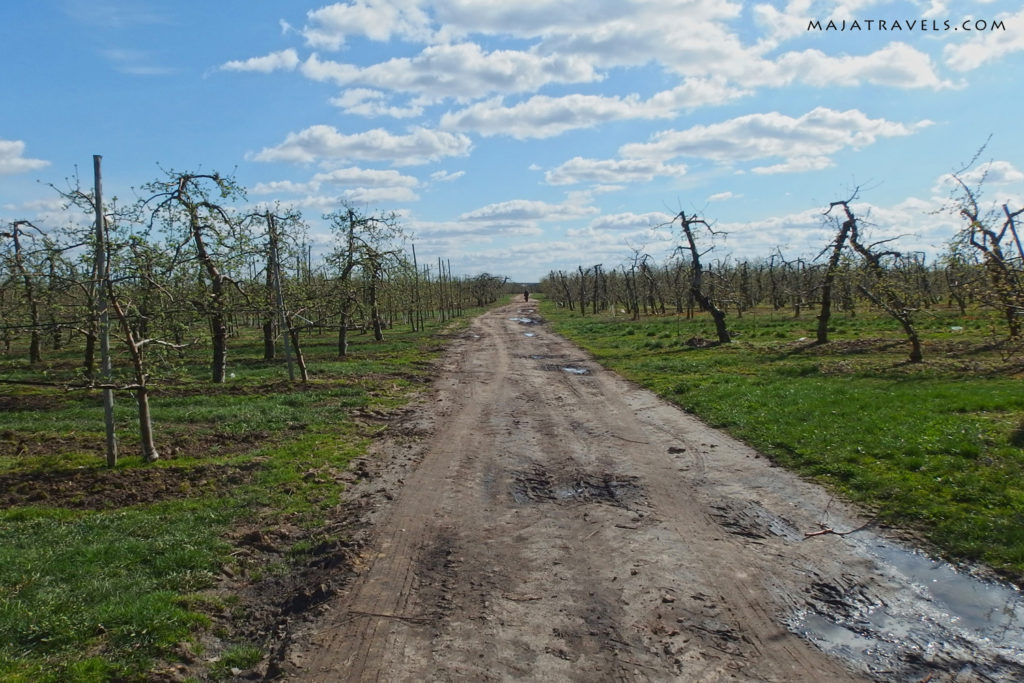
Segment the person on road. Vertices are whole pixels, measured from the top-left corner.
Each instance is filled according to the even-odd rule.
[[[524,298],[524,302],[528,302],[529,298],[529,292],[528,290],[524,290],[523,296]]]

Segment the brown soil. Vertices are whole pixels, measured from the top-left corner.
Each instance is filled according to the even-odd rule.
[[[314,552],[312,564],[274,589],[291,593],[272,613],[264,612],[259,634],[274,643],[273,655],[250,675],[308,681],[680,680],[685,681],[1012,680],[1024,673],[1024,650],[952,630],[919,587],[871,554],[888,543],[869,529],[843,536],[832,532],[857,529],[868,521],[820,488],[775,467],[758,453],[596,365],[577,347],[522,317],[538,319],[533,304],[511,304],[484,315],[453,343],[430,394],[399,421],[355,474],[349,502],[328,527],[342,537]],[[838,631],[851,636],[848,643],[835,640]]]
[[[182,459],[197,460],[243,453],[270,442],[269,432],[259,431],[239,434],[217,433],[174,433],[170,430],[164,430],[156,437],[156,446],[161,459]],[[69,452],[93,453],[97,454],[99,467],[105,455],[105,443],[102,436],[73,434],[61,435],[22,434],[10,431],[0,432],[0,456],[33,457],[65,454]],[[138,457],[140,450],[136,444],[127,444],[122,441],[119,445],[119,456],[126,458]],[[35,473],[26,473],[27,478],[35,477]],[[0,489],[0,505],[3,501],[3,493]],[[305,428],[297,424],[296,429]]]
[[[202,465],[185,468],[154,468],[119,470],[94,469],[0,473],[0,508],[29,505],[38,505],[74,509],[114,509],[132,505],[193,496],[206,495],[248,482],[259,463],[251,462],[241,466],[215,465]]]

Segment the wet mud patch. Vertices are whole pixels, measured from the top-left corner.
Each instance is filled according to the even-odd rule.
[[[1002,624],[998,629],[980,630],[963,618],[939,596],[928,595],[934,588],[928,584],[917,584],[924,600],[899,599],[888,602],[881,599],[871,588],[849,574],[833,579],[815,575],[803,594],[806,607],[789,625],[791,629],[814,643],[824,651],[848,661],[879,681],[914,680],[1024,681],[1024,661],[1018,647],[1020,634],[1013,625]],[[1004,607],[1012,612],[1015,606],[1011,603]]]
[[[773,536],[784,538],[791,541],[800,541],[804,536],[788,521],[769,512],[755,501],[723,500],[709,504],[709,514],[715,521],[731,534],[755,540],[767,539]]]
[[[510,493],[513,500],[518,504],[541,503],[569,504],[574,503],[603,503],[627,509],[645,501],[645,491],[636,477],[605,472],[601,473],[550,473],[543,467],[538,465],[529,470],[514,472]]]
[[[418,559],[415,564],[415,583],[420,612],[409,617],[419,621],[437,620],[453,611],[453,596],[458,586],[457,573],[458,565],[454,539],[449,533],[442,533],[420,547]]]
[[[35,505],[73,509],[102,510],[222,492],[232,487],[250,482],[262,463],[255,461],[239,465],[203,465],[187,468],[154,467],[112,470],[94,469],[22,472],[0,474],[0,507]]]
[[[579,376],[592,374],[590,370],[577,364],[570,363],[560,364],[553,364],[549,363],[542,365],[541,369],[546,371],[561,372],[572,375],[577,375]]]

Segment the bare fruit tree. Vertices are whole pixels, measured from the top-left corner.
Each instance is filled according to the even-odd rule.
[[[679,252],[688,252],[691,261],[690,284],[690,291],[693,297],[703,309],[708,311],[713,318],[719,343],[724,344],[731,342],[731,336],[726,326],[726,314],[706,292],[704,278],[706,271],[701,262],[701,257],[710,251],[713,247],[701,252],[698,247],[695,232],[701,228],[712,236],[716,234],[706,220],[695,215],[688,216],[682,211],[672,220],[671,225],[678,221],[686,243],[676,248]]]
[[[894,240],[890,239],[866,245],[861,240],[858,221],[850,206],[855,197],[845,200],[832,202],[826,215],[837,207],[841,207],[845,217],[844,224],[851,247],[862,257],[863,275],[857,289],[870,301],[899,322],[905,333],[911,346],[909,357],[910,362],[917,363],[923,360],[921,340],[915,324],[915,315],[919,308],[920,293],[917,288],[916,272],[919,261],[916,256],[889,249],[878,249],[882,245]],[[916,281],[910,284],[907,276]]]
[[[967,224],[957,236],[957,241],[974,249],[980,255],[986,277],[984,286],[981,290],[981,297],[986,304],[1000,311],[1006,321],[1010,339],[1019,339],[1024,331],[1024,249],[1021,242],[1018,223],[1024,209],[1011,210],[1009,204],[1003,203],[1001,213],[994,211],[985,214],[979,205],[979,190],[970,188],[960,175],[954,173],[953,177],[960,189],[960,195],[957,199],[960,214]]]

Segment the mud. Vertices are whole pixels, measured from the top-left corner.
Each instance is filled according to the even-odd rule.
[[[0,473],[0,507],[35,505],[73,509],[115,509],[133,505],[212,494],[251,481],[261,463],[255,461],[238,466],[220,465],[203,465],[181,468],[155,468],[124,470],[94,469],[68,470],[50,470],[12,473]]]
[[[347,507],[331,525],[359,524],[359,541],[325,551],[326,564],[308,567],[290,608],[278,614],[274,655],[260,669],[267,677],[314,681],[594,680],[715,681],[1024,681],[1024,624],[1019,591],[929,559],[898,543],[829,493],[772,465],[767,458],[587,360],[582,352],[538,323],[527,338],[517,317],[540,321],[533,308],[517,303],[487,313],[454,343],[430,392],[376,447]],[[551,366],[587,368],[589,375],[549,370]]]
[[[154,442],[161,459],[200,460],[247,452],[255,448],[272,442],[271,434],[263,430],[243,433],[219,433],[175,432],[171,430],[162,430]],[[105,441],[94,434],[73,434],[62,435],[19,433],[11,431],[0,432],[0,455],[30,458],[51,455],[61,455],[70,452],[89,453],[97,455],[96,467],[102,467],[105,460]],[[140,452],[139,446],[126,440],[119,440],[119,454],[123,457],[138,457]],[[303,425],[294,425],[295,429],[304,429]]]

